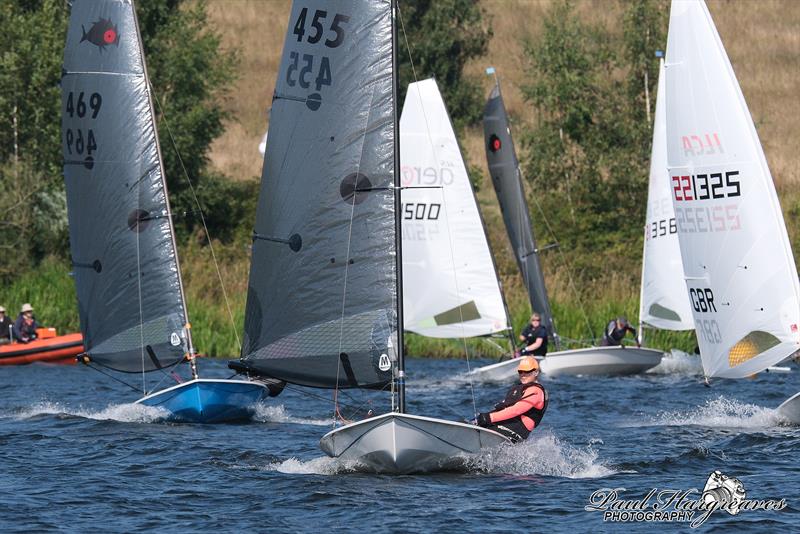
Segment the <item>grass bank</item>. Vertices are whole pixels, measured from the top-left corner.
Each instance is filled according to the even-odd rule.
[[[245,244],[222,246],[218,244],[214,249],[223,285],[219,280],[209,247],[190,244],[181,248],[182,267],[195,344],[201,353],[213,357],[229,358],[238,356],[244,321],[249,255]],[[626,315],[634,324],[638,319],[638,285],[631,285],[625,279],[583,286],[580,301],[561,286],[564,282],[555,277],[552,306],[558,330],[568,348],[591,342],[593,336],[598,337],[608,320],[619,315]],[[56,327],[61,333],[77,331],[79,327],[76,295],[68,261],[50,257],[46,259],[37,270],[24,273],[5,289],[1,302],[14,318],[23,303],[30,302],[35,308],[37,318],[43,325]],[[464,357],[465,346],[471,357],[499,357],[508,346],[507,338],[492,339],[495,343],[482,339],[461,340],[455,339],[442,340],[407,334],[406,339],[407,353],[412,356],[437,357]],[[528,303],[515,276],[509,276],[504,281],[515,332],[519,332],[529,317]],[[666,350],[676,348],[687,351],[692,350],[696,344],[693,333],[679,333],[647,330],[647,345]]]

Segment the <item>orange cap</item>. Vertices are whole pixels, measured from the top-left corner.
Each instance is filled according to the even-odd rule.
[[[535,370],[539,371],[539,366],[538,362],[535,358],[530,356],[527,356],[522,358],[517,368],[518,372],[529,372]]]

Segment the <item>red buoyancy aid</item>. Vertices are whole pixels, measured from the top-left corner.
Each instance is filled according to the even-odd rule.
[[[536,383],[526,385],[518,384],[511,388],[503,401],[495,406],[495,410],[490,415],[491,423],[500,423],[518,418],[529,432],[539,425],[545,413],[548,405],[548,395],[543,385]],[[540,408],[533,406],[528,399],[536,393],[532,388],[540,389],[543,399],[542,404]]]

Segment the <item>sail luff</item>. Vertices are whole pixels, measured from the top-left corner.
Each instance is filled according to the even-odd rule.
[[[149,77],[143,43],[138,18],[133,0],[131,0],[131,6],[135,28],[141,54],[142,69],[145,81],[145,90],[147,94],[149,106],[149,116],[155,136],[155,148],[161,173],[160,172],[161,185],[165,199],[166,220],[169,227],[170,238],[175,252],[174,257],[178,287],[183,312],[184,328],[188,355],[194,355],[196,351],[192,339],[188,308],[186,303],[185,292],[181,271],[178,249],[166,178],[163,171],[164,165],[156,121],[151,82]],[[193,366],[194,378],[197,378],[196,370]]]
[[[395,241],[396,259],[395,266],[396,272],[397,320],[397,338],[398,342],[396,347],[398,376],[398,413],[406,413],[404,334],[403,295],[402,240],[402,200],[400,170],[400,134],[398,106],[399,85],[397,47],[397,0],[392,0],[391,6],[392,22],[392,88],[394,144],[394,166],[393,173],[395,208]]]
[[[661,58],[657,88],[655,117],[653,131],[646,215],[644,230],[639,318],[641,323],[660,329],[680,331],[694,329],[691,306],[685,284],[674,208],[672,204],[666,149],[666,101],[664,62]]]
[[[548,328],[548,332],[557,340],[558,338],[539,258],[539,251],[536,244],[522,182],[522,176],[499,83],[497,81],[487,101],[484,111],[484,137],[487,162],[493,185],[499,202],[510,241],[527,290],[532,311],[538,312],[542,317],[542,324]]]

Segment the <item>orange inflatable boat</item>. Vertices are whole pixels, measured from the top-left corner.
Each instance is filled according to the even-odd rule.
[[[20,343],[16,342],[0,346],[0,365],[19,365],[37,362],[45,362],[71,364],[75,363],[75,357],[84,351],[81,333],[76,333],[58,336],[54,328],[37,328],[38,339],[29,343]]]

